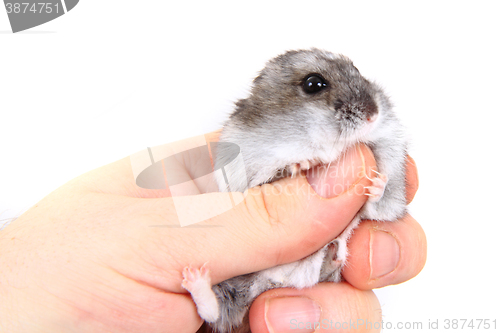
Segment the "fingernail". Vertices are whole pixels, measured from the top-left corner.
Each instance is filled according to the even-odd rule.
[[[321,309],[318,304],[311,299],[304,297],[280,297],[278,298],[270,298],[266,300],[265,309],[266,317],[265,317],[268,330],[272,333],[297,332],[314,332],[314,326],[319,322],[321,314]]]
[[[347,151],[337,161],[333,162],[329,165],[320,165],[307,171],[306,176],[309,183],[316,193],[323,198],[332,198],[338,196],[346,191],[361,178],[365,176],[365,162],[363,154],[359,146],[355,146]]]
[[[399,262],[400,254],[400,250],[398,242],[390,233],[372,228],[370,231],[370,261],[371,271],[370,278],[371,280],[379,278],[395,270]]]

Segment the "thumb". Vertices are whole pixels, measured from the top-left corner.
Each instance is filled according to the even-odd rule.
[[[285,178],[271,184],[267,184],[250,189],[245,195],[241,193],[211,193],[184,197],[186,209],[198,211],[214,210],[214,203],[231,195],[236,202],[240,202],[231,209],[197,224],[179,228],[169,228],[170,239],[175,240],[176,253],[180,254],[176,261],[180,264],[179,271],[186,265],[201,266],[208,261],[213,285],[232,277],[295,261],[314,252],[338,236],[354,217],[366,200],[364,187],[371,183],[366,176],[370,177],[376,162],[371,152],[366,146],[362,145],[353,148],[346,152],[339,161],[328,166],[319,166],[293,178]]]

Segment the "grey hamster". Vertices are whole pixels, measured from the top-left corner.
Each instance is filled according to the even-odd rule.
[[[236,108],[224,126],[219,141],[234,143],[240,147],[245,169],[226,167],[226,172],[234,181],[229,189],[223,178],[217,179],[221,191],[244,191],[248,188],[267,183],[308,166],[318,164],[327,164],[335,160],[350,147],[358,143],[364,143],[370,147],[374,154],[380,176],[373,180],[368,201],[342,234],[317,252],[299,261],[232,278],[211,287],[207,268],[194,269],[190,267],[185,267],[183,286],[190,291],[200,314],[216,332],[249,332],[247,313],[252,301],[261,293],[272,288],[285,287],[306,288],[323,281],[340,281],[342,268],[347,258],[347,239],[362,218],[380,220],[395,220],[406,213],[405,166],[407,143],[404,129],[393,111],[389,99],[379,86],[363,77],[349,58],[318,49],[289,51],[270,60],[254,80],[250,95],[236,103]],[[222,148],[216,151],[215,164],[226,165],[229,153]]]

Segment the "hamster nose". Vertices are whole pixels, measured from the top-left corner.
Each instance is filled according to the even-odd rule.
[[[366,120],[369,122],[375,122],[375,121],[378,117],[378,113],[376,113],[370,116],[367,116]]]
[[[367,122],[368,121],[375,121],[378,115],[378,108],[374,101],[370,99],[370,101],[369,102],[365,104],[364,112],[366,115]]]
[[[377,118],[378,112],[378,108],[373,99],[369,98],[361,101],[350,101],[346,102],[338,99],[333,103],[336,110],[345,114],[349,114],[356,117],[360,118],[364,118],[368,121],[373,121]]]

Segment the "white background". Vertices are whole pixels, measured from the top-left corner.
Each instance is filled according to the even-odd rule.
[[[0,220],[6,222],[75,176],[143,149],[218,129],[237,99],[245,96],[252,78],[268,59],[288,49],[318,47],[348,55],[364,75],[381,83],[392,97],[397,111],[409,129],[412,139],[411,154],[419,166],[420,189],[411,207],[412,214],[424,227],[429,243],[427,265],[419,276],[404,284],[378,290],[385,322],[422,322],[425,332],[429,321],[438,320],[442,329],[445,319],[496,319],[500,328],[498,277],[498,237],[499,233],[498,200],[498,130],[500,66],[498,9],[494,1],[460,2],[386,2],[292,1],[203,2],[110,0],[104,1],[82,0],[71,12],[55,20],[22,33],[12,34],[6,13],[0,10]]]

